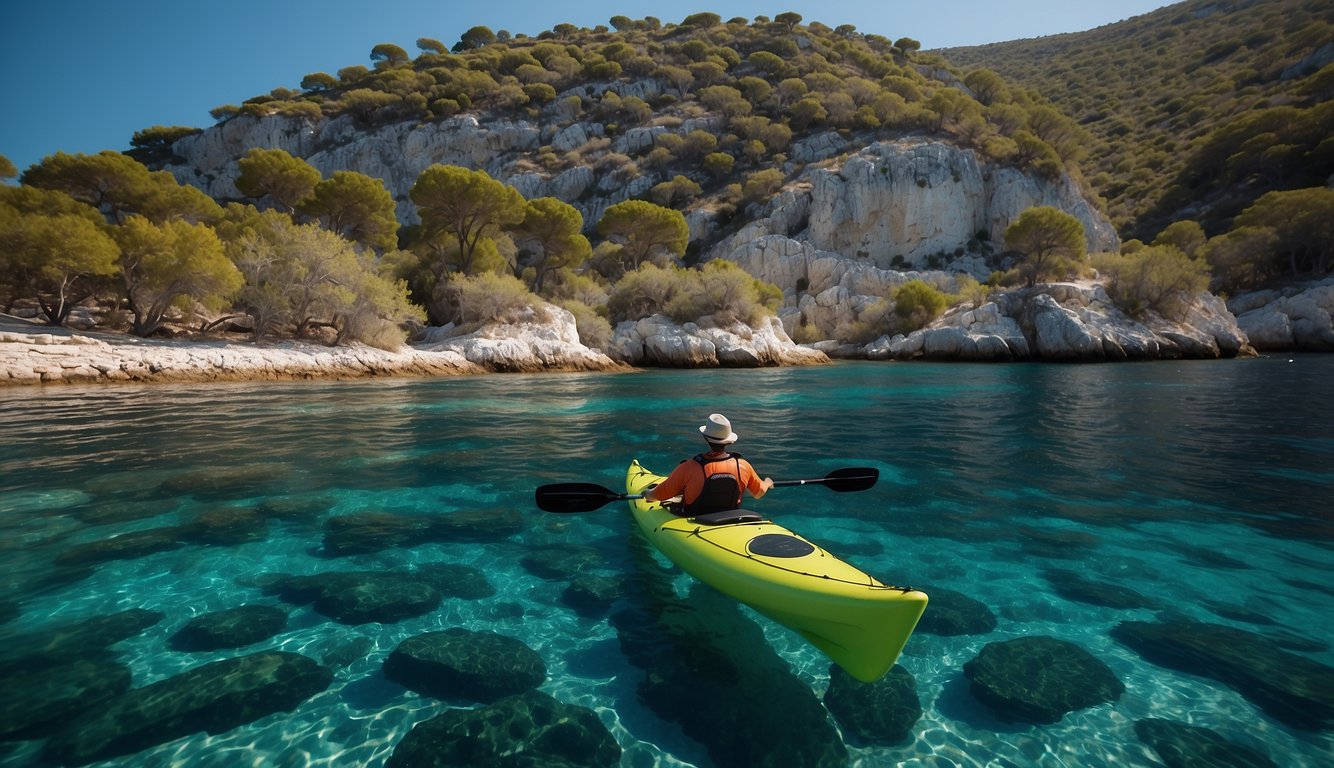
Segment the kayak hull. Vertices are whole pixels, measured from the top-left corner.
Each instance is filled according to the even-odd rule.
[[[924,610],[929,598],[921,591],[884,584],[784,527],[763,519],[711,525],[677,515],[655,502],[632,498],[629,506],[639,527],[660,552],[687,573],[803,636],[853,677],[868,683],[881,677],[894,665]],[[646,469],[635,460],[627,471],[626,492],[635,496],[664,478]]]

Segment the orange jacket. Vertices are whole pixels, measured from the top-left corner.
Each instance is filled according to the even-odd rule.
[[[708,476],[714,474],[727,474],[738,478],[741,487],[750,491],[752,496],[761,494],[763,490],[762,481],[748,461],[736,454],[723,452],[702,454],[705,463],[692,459],[684,460],[650,493],[653,499],[659,501],[681,495],[685,504],[690,505],[699,497]]]

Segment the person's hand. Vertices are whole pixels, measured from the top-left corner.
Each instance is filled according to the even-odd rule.
[[[766,493],[774,487],[774,482],[771,478],[767,477],[762,480],[762,484],[763,488]]]

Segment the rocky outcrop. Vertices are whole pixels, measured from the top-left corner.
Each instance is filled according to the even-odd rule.
[[[864,356],[871,359],[1000,361],[1031,360],[1082,362],[1169,359],[1204,359],[1227,358],[1253,354],[1245,336],[1219,298],[1205,292],[1196,297],[1186,317],[1172,322],[1152,314],[1141,320],[1131,318],[1114,305],[1101,285],[1050,284],[993,296],[990,302],[974,308],[956,307],[928,326],[905,336],[883,337],[860,349],[842,349],[845,356]]]
[[[581,371],[597,371],[613,369],[618,367],[606,354],[583,345],[580,341],[574,317],[568,310],[550,304],[528,309],[525,318],[519,322],[504,324],[489,324],[469,333],[456,335],[452,326],[429,329],[415,345],[418,351],[457,355],[471,364],[486,370],[502,372]]]
[[[566,310],[547,306],[549,320],[487,326],[471,334],[450,336],[451,329],[434,329],[426,341],[391,351],[360,345],[334,347],[297,341],[175,340],[147,339],[112,333],[81,333],[9,319],[0,325],[0,384],[248,381],[252,380],[347,379],[386,376],[442,376],[504,371],[578,371],[615,370],[623,367],[602,353],[580,344],[573,316]]]
[[[664,315],[655,315],[638,321],[623,322],[616,327],[609,352],[614,359],[633,365],[698,368],[729,367],[748,368],[785,365],[808,365],[828,362],[828,358],[823,352],[795,345],[777,317],[768,317],[757,329],[738,322],[724,327],[703,327],[695,323],[678,324]]]
[[[1120,243],[1109,221],[1082,197],[1076,184],[1066,176],[1051,182],[979,159],[974,151],[943,143],[911,138],[872,144],[846,159],[839,167],[810,169],[793,187],[772,201],[766,214],[710,250],[711,257],[735,258],[734,254],[759,238],[771,235],[789,237],[857,263],[879,267],[921,268],[931,258],[960,254],[976,239],[1002,243],[1005,229],[1028,207],[1050,205],[1068,212],[1083,223],[1089,252],[1116,251]]]
[[[1241,294],[1228,301],[1228,309],[1237,316],[1237,324],[1258,351],[1334,351],[1334,278],[1327,278],[1321,281],[1297,285],[1278,290],[1272,289]]]

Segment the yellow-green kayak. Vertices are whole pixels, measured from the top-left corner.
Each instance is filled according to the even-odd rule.
[[[855,678],[869,683],[881,677],[894,665],[928,603],[927,595],[914,589],[886,585],[789,530],[761,518],[712,525],[695,518],[679,517],[657,503],[635,498],[629,502],[634,518],[647,537],[667,558],[694,577],[800,634]],[[627,471],[626,493],[637,494],[664,479],[641,466],[635,459]]]

